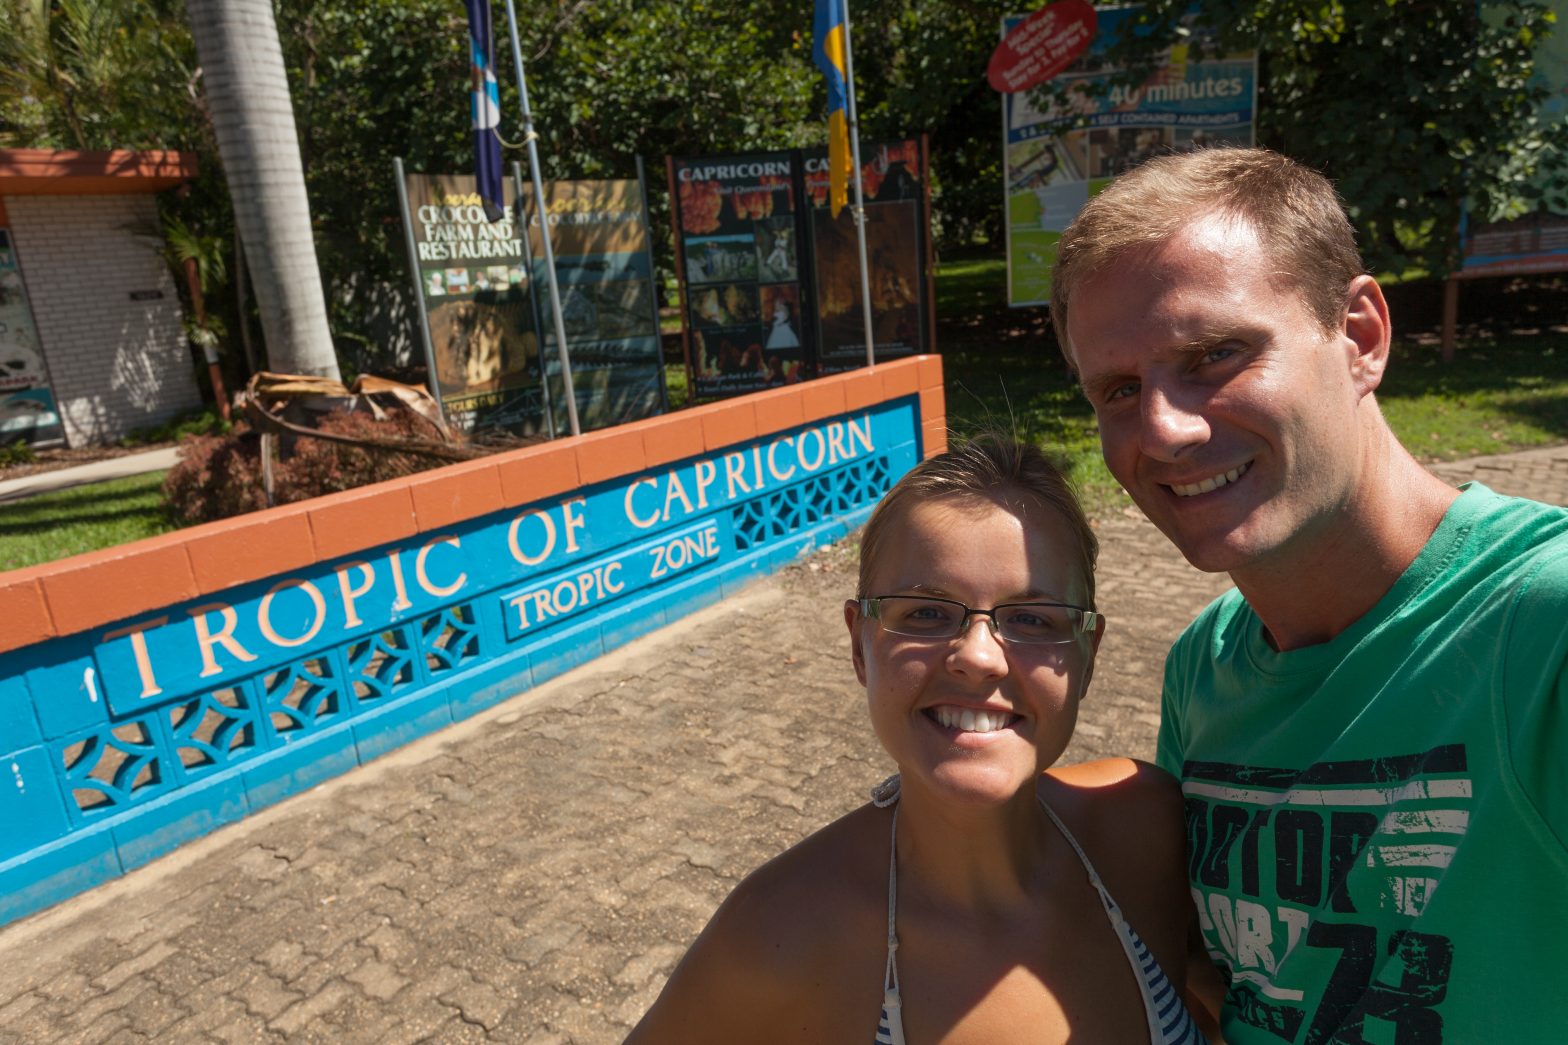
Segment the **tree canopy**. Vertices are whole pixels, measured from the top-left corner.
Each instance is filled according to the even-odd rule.
[[[1463,200],[1486,218],[1526,213],[1546,203],[1565,210],[1568,128],[1540,121],[1541,90],[1529,84],[1537,42],[1554,27],[1550,5],[1538,0],[1489,0],[1480,18],[1473,4],[1414,0],[1204,0],[1198,16],[1226,49],[1255,42],[1260,54],[1258,139],[1328,173],[1341,188],[1373,271],[1446,273],[1454,263],[1455,230]],[[663,210],[662,156],[820,145],[825,91],[810,59],[810,0],[518,0],[519,27],[546,178],[631,176],[639,154],[648,161],[655,211]],[[361,366],[378,356],[370,321],[383,287],[407,283],[390,161],[401,155],[411,170],[460,171],[469,167],[467,43],[462,8],[448,0],[276,0],[277,20],[296,113],[318,249],[339,353]],[[232,243],[232,220],[201,102],[201,80],[178,0],[0,0],[0,144],[63,148],[162,147],[193,149],[203,157],[203,183],[167,209],[196,232]],[[1032,7],[990,0],[859,0],[851,5],[856,84],[864,138],[930,134],[939,249],[1000,238],[1002,213],[1000,104],[983,75],[1003,15]],[[1142,34],[1124,53],[1135,64],[1178,39],[1186,0],[1149,0]],[[505,140],[518,140],[520,121],[504,14],[495,21]]]

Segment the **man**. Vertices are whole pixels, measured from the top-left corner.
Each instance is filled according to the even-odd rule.
[[[1389,356],[1390,316],[1380,288],[1363,270],[1348,222],[1328,181],[1275,153],[1224,148],[1155,159],[1093,198],[1061,240],[1052,311],[1062,345],[1097,413],[1106,463],[1142,509],[1199,570],[1228,572],[1236,586],[1191,623],[1167,659],[1158,762],[1181,779],[1187,802],[1190,879],[1204,946],[1228,983],[1221,1019],[1227,1042],[1539,1042],[1563,1040],[1568,988],[1568,510],[1499,496],[1474,483],[1457,492],[1421,468],[1391,433],[1374,398]]]

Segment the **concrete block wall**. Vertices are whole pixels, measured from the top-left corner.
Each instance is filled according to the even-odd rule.
[[[13,196],[3,200],[68,444],[77,446],[112,442],[137,427],[156,424],[202,404],[183,330],[180,300],[172,277],[148,236],[160,236],[155,200],[145,195],[108,196]],[[161,298],[133,301],[131,293],[157,291]]]
[[[845,536],[906,469],[947,446],[940,359],[920,356],[556,441],[0,575],[0,814],[0,925],[107,880],[195,838],[543,682],[722,597],[813,547]]]

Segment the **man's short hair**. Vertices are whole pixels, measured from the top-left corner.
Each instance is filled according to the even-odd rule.
[[[1116,179],[1086,205],[1062,236],[1053,276],[1051,312],[1061,346],[1067,352],[1067,317],[1074,291],[1130,251],[1164,243],[1196,219],[1216,215],[1243,220],[1257,232],[1268,255],[1276,261],[1279,271],[1293,280],[1310,310],[1326,330],[1336,330],[1344,316],[1349,282],[1366,271],[1354,242],[1354,232],[1332,185],[1323,175],[1267,149],[1212,148],[1156,157]]]

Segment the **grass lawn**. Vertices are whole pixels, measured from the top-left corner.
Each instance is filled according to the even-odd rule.
[[[175,528],[163,513],[160,486],[165,473],[158,472],[54,492],[0,504],[0,571],[10,570],[133,541]]]
[[[991,424],[1055,449],[1068,458],[1091,515],[1118,510],[1131,503],[1100,460],[1096,422],[1088,402],[1079,394],[1060,356],[1044,309],[1008,309],[1005,303],[1005,268],[1000,257],[943,261],[937,280],[938,342],[944,361],[949,426],[960,436]],[[1442,363],[1436,346],[1398,341],[1378,397],[1386,417],[1403,443],[1422,460],[1439,461],[1568,442],[1568,334],[1543,333],[1526,335],[1474,336],[1462,342],[1452,365]]]

